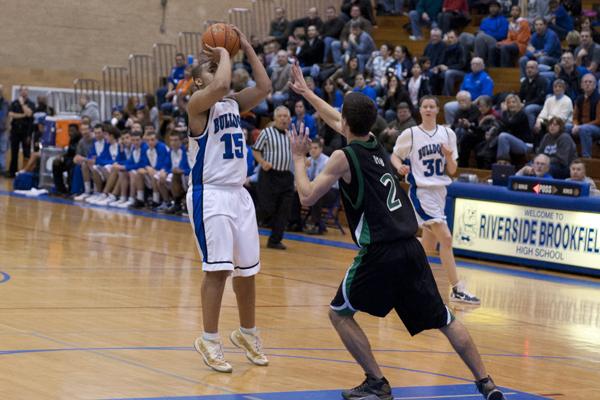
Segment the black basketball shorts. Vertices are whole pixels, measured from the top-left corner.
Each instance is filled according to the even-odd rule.
[[[385,317],[392,309],[396,311],[411,335],[415,335],[424,330],[441,328],[449,324],[453,318],[449,310],[444,304],[439,292],[423,248],[416,237],[391,243],[372,245],[362,248],[347,272],[330,306],[335,311],[343,315],[351,315],[359,310],[378,317]]]

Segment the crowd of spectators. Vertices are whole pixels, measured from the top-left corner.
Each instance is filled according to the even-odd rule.
[[[344,0],[340,10],[330,6],[322,20],[316,8],[309,8],[304,17],[288,21],[285,8],[277,7],[267,37],[250,39],[271,78],[272,90],[266,101],[241,117],[249,154],[247,185],[259,207],[259,217],[277,227],[275,235],[280,235],[287,222],[278,219],[292,209],[292,222],[301,230],[299,213],[286,163],[285,146],[277,140],[290,124],[307,126],[315,145],[306,164],[318,171],[331,153],[345,145],[345,139],[323,123],[319,115],[289,89],[291,65],[298,62],[312,90],[335,108],[342,109],[344,94],[356,91],[371,97],[380,112],[373,132],[390,152],[400,132],[419,123],[418,100],[428,94],[456,97],[444,104],[444,118],[457,134],[460,167],[490,168],[493,163],[511,163],[520,167],[519,174],[548,176],[583,180],[581,159],[592,157],[595,143],[600,140],[600,97],[597,86],[600,51],[595,20],[583,15],[576,1],[532,0],[527,3],[527,19],[516,1],[416,0],[378,0],[377,7],[382,15],[409,15],[410,40],[422,40],[425,26],[430,32],[422,54],[411,54],[406,46],[382,43],[377,50],[373,36],[377,22],[369,0]],[[64,156],[54,162],[56,192],[70,193],[74,164],[80,167],[84,183],[80,200],[121,207],[151,207],[159,212],[179,213],[185,211],[186,167],[186,102],[193,87],[192,70],[194,63],[177,53],[173,69],[158,92],[139,98],[135,95],[124,105],[115,107],[109,120],[101,121],[98,104],[85,95],[80,98],[82,127],[72,126],[71,141]],[[0,168],[10,135],[12,159],[9,175],[16,174],[19,147],[28,159],[36,109],[24,86],[18,98],[9,104],[4,98],[0,86]],[[520,68],[519,91],[499,92],[488,68]],[[244,60],[233,65],[232,92],[255,85],[250,67]],[[314,209],[307,228],[312,233],[322,233],[326,228]],[[484,12],[477,30],[461,31]],[[334,191],[324,204],[335,208],[338,196]]]

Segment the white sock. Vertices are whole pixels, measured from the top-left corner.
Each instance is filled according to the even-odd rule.
[[[138,190],[137,193],[137,199],[141,201],[144,201],[144,190]]]
[[[248,335],[256,335],[257,331],[257,328],[255,327],[248,329],[249,328],[240,327],[240,331],[245,334]]]
[[[153,202],[155,203],[159,203],[160,201],[160,196],[159,192],[153,192]]]
[[[92,192],[91,183],[92,182],[84,182],[84,189],[85,193],[89,193],[88,194]]]
[[[203,332],[203,334],[202,336],[204,340],[217,341],[220,339],[219,333],[211,333]]]

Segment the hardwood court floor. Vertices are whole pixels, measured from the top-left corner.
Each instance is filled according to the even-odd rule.
[[[328,304],[355,252],[347,249],[287,239],[289,249],[283,252],[266,249],[262,235],[262,272],[258,277],[258,323],[272,364],[266,368],[253,366],[226,340],[227,357],[234,366],[233,374],[211,373],[191,346],[201,329],[200,286],[200,261],[188,223],[95,208],[13,197],[0,189],[0,395],[0,399],[91,399],[192,396],[213,394],[335,390],[356,385],[364,378],[360,370],[352,361],[327,320]],[[483,302],[481,307],[451,306],[457,315],[467,326],[478,345],[490,372],[500,386],[557,399],[600,399],[600,281],[521,269],[479,267],[471,264],[459,271]],[[395,387],[466,384],[471,377],[440,332],[427,331],[411,339],[396,315],[382,319],[359,315],[385,374]],[[224,340],[237,323],[235,301],[229,283],[223,303],[221,330]],[[432,265],[441,290],[447,298],[447,282],[438,265]],[[348,239],[332,232],[325,238],[348,243]]]

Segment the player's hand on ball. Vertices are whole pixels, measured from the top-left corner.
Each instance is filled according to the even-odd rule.
[[[304,160],[310,148],[310,143],[309,130],[302,122],[297,130],[295,125],[292,125],[292,130],[290,134],[290,140],[292,149],[292,153],[295,160],[300,159]]]
[[[410,166],[408,165],[403,164],[398,168],[398,172],[399,174],[404,176],[409,174],[410,172]]]
[[[251,44],[244,33],[236,26],[234,25],[230,25],[231,29],[235,31],[238,35],[240,39],[240,49],[245,52],[248,48],[252,48]]]
[[[225,48],[219,47],[212,47],[204,43],[204,47],[203,51],[205,55],[209,58],[212,63],[218,64],[223,56],[229,57],[229,53]]]

